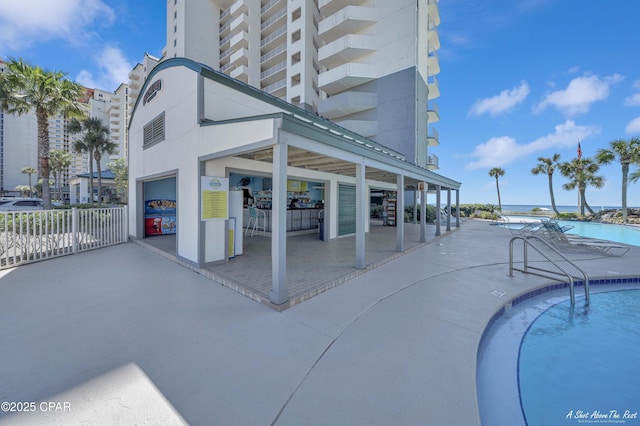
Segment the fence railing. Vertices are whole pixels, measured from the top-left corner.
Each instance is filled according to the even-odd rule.
[[[127,238],[127,207],[114,208],[74,209],[68,210],[49,210],[0,212],[0,269],[10,268],[23,264],[76,253],[126,242]]]

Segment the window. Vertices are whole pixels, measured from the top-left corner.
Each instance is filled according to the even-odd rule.
[[[174,33],[178,32],[177,31],[177,25],[174,25]]]
[[[297,54],[292,55],[291,60],[291,64],[293,65],[299,63],[301,60],[301,53],[299,52],[295,53]]]
[[[301,32],[299,29],[292,34],[292,43],[300,40],[301,38]]]
[[[295,86],[300,84],[301,80],[301,78],[300,74],[295,74],[291,79],[291,86]]]
[[[155,118],[143,128],[143,146],[149,146],[165,140],[165,114],[163,111],[160,115]]]
[[[301,8],[297,8],[292,14],[292,22],[295,21],[301,17]]]

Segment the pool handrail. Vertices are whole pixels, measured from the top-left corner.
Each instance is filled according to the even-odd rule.
[[[562,276],[568,278],[569,282],[571,305],[575,305],[574,277],[565,269],[548,256],[530,240],[535,239],[541,242],[582,274],[584,280],[585,296],[585,300],[588,305],[589,301],[589,278],[586,272],[549,243],[539,236],[533,235],[527,236],[515,236],[511,238],[509,245],[509,276],[513,276],[513,271],[517,271],[555,280],[560,282],[564,282],[557,277]],[[549,262],[559,269],[562,273],[551,270],[535,267],[528,264],[528,254],[527,247],[531,247]],[[513,247],[516,240],[523,240],[523,252],[524,256],[523,263],[523,269],[514,267],[513,256]],[[530,270],[540,271],[547,273],[531,272]],[[545,274],[552,274],[551,276]]]

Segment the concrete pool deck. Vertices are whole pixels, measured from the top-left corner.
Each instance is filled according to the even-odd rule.
[[[489,320],[509,301],[550,283],[548,279],[518,273],[507,277],[510,231],[467,219],[460,229],[280,313],[215,283],[136,244],[130,243],[24,266],[0,273],[0,402],[33,403],[32,413],[0,412],[0,424],[120,424],[269,425],[404,425],[413,424],[480,425],[475,384],[478,346]],[[640,247],[635,247],[622,258],[575,254],[571,257],[593,277],[640,276],[637,263]]]

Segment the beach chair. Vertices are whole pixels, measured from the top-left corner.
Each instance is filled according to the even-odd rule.
[[[534,230],[530,235],[535,235],[543,239],[560,251],[569,252],[587,252],[607,256],[622,256],[630,250],[630,247],[606,240],[601,240],[579,236],[579,235],[566,234],[565,231],[574,228],[571,225],[561,226],[555,221],[542,221],[540,227]]]

